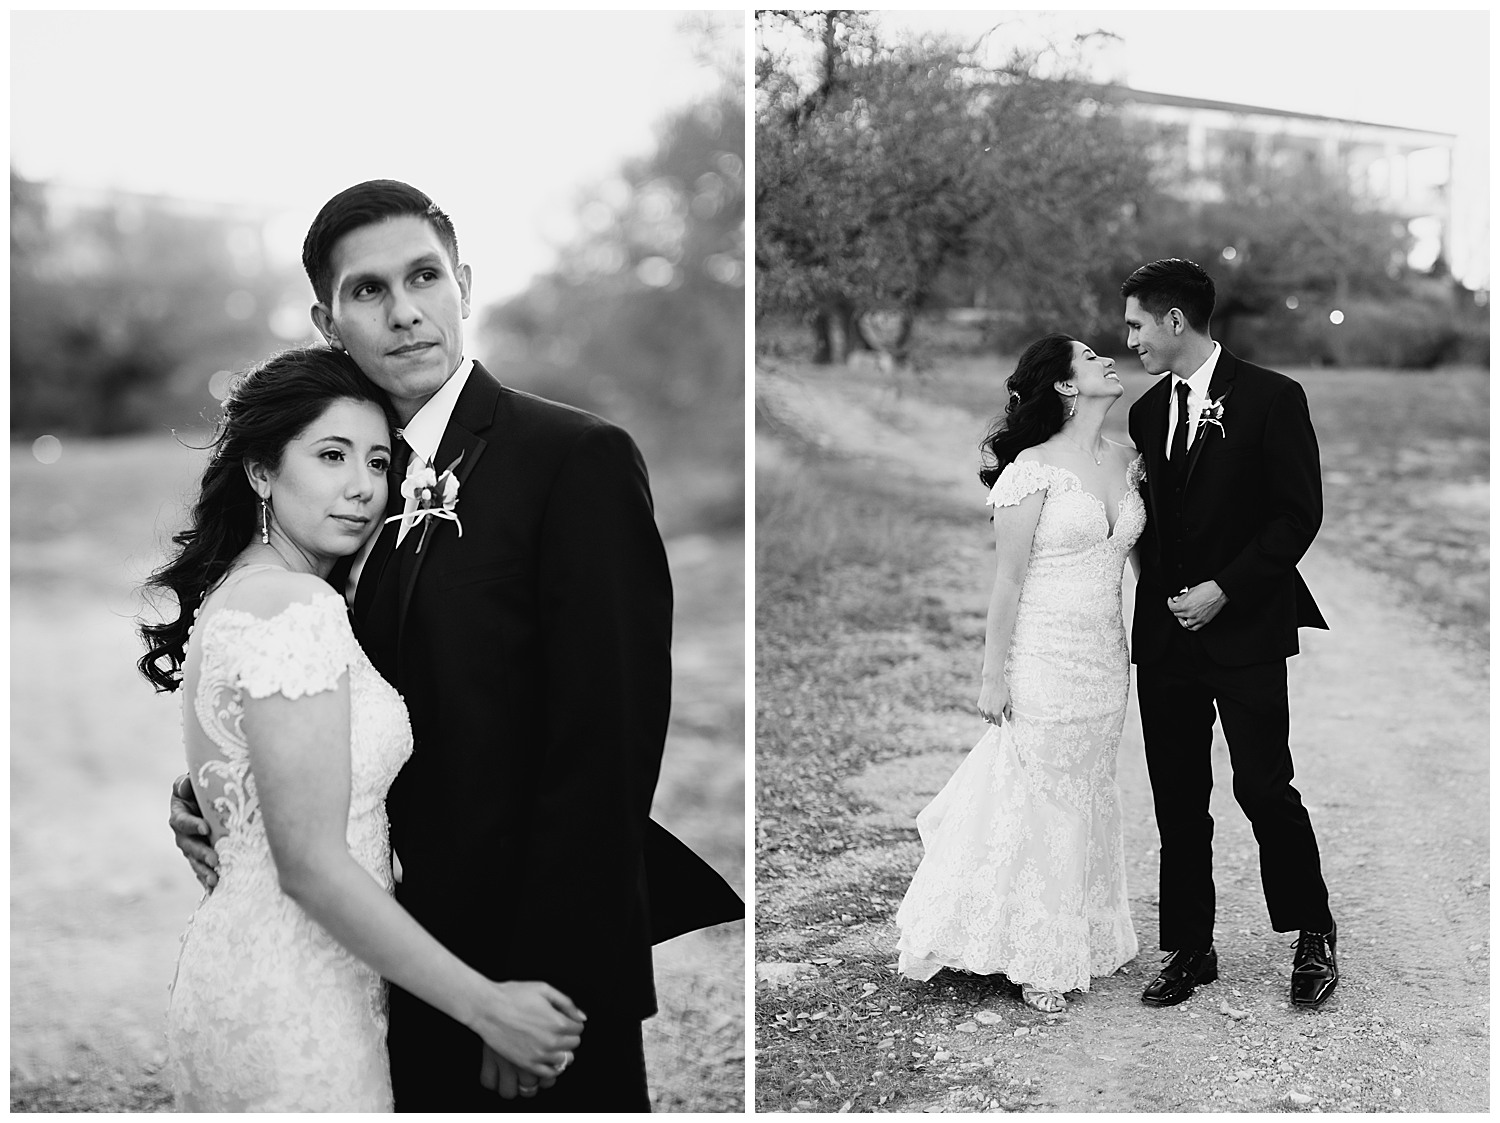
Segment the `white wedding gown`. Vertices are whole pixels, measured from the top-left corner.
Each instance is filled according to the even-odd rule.
[[[192,775],[201,800],[206,796],[228,831],[218,844],[219,882],[199,903],[184,933],[169,1005],[167,1043],[180,1111],[393,1111],[386,1043],[386,1005],[384,980],[339,944],[280,889],[266,834],[241,724],[244,699],[281,694],[291,700],[334,688],[349,674],[351,787],[347,836],[350,853],[388,892],[393,886],[384,796],[413,746],[403,701],[370,664],[351,631],[344,601],[330,589],[266,619],[223,605],[240,578],[257,567],[244,567],[207,598],[190,643],[184,683],[184,732],[190,764],[206,760]]]
[[[1123,566],[1146,521],[1139,490],[1144,464],[1138,456],[1128,468],[1127,486],[1112,532],[1104,506],[1068,469],[1026,461],[1007,464],[989,494],[991,506],[1013,505],[1040,489],[1045,495],[1020,595],[1005,671],[1014,717],[990,728],[916,822],[926,852],[897,914],[901,973],[923,981],[945,966],[979,974],[995,974],[1048,991],[1088,990],[1090,977],[1110,974],[1138,953],[1126,895],[1122,824],[1115,768],[1129,688],[1129,659],[1121,605]]]

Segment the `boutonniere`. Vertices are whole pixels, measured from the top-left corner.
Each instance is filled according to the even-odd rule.
[[[1198,426],[1200,434],[1204,425],[1212,425],[1217,427],[1222,437],[1225,433],[1223,422],[1225,414],[1225,402],[1231,391],[1227,391],[1217,399],[1210,399],[1203,407],[1199,416]]]
[[[453,472],[464,456],[462,451],[441,474],[437,473],[431,460],[413,472],[409,472],[401,487],[401,493],[408,501],[416,499],[417,509],[386,518],[386,523],[410,517],[413,527],[418,523],[422,523],[422,532],[415,551],[420,553],[435,519],[453,520],[462,538],[462,524],[455,512],[460,484]]]

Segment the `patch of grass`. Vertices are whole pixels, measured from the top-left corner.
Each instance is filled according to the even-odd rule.
[[[927,549],[925,520],[900,500],[901,485],[863,467],[819,456],[815,450],[792,440],[794,466],[760,468],[757,475],[756,532],[756,568],[758,589],[770,599],[802,596],[823,586],[822,577],[845,567],[857,567],[870,578],[892,586],[902,573],[919,564]]]
[[[967,684],[975,669],[972,643],[960,638],[975,622],[955,621],[941,592],[955,579],[944,571],[959,539],[973,536],[973,513],[932,504],[910,485],[823,456],[803,445],[777,443],[775,455],[761,458],[757,478],[757,936],[766,945],[779,930],[795,929],[802,940],[799,956],[827,957],[852,925],[887,920],[911,876],[907,862],[862,871],[860,882],[796,903],[777,897],[777,882],[853,849],[868,852],[915,839],[915,828],[887,829],[856,824],[860,803],[840,781],[875,761],[910,752],[916,732],[907,707],[940,708],[957,683]],[[827,977],[757,994],[757,1110],[891,1110],[938,1093],[940,1083],[923,1058],[910,1056],[914,1018],[930,1016],[930,999],[891,977],[888,951],[872,958],[846,959]],[[888,1036],[901,1039],[904,1050],[877,1049]]]

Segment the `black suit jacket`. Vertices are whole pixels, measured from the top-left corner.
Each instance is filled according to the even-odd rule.
[[[1313,541],[1322,519],[1321,475],[1317,443],[1302,386],[1290,378],[1243,361],[1222,348],[1209,389],[1210,398],[1223,403],[1222,429],[1203,423],[1189,452],[1179,519],[1166,517],[1173,498],[1166,453],[1171,377],[1164,375],[1130,408],[1129,432],[1145,463],[1148,525],[1140,546],[1141,567],[1132,632],[1132,661],[1151,664],[1165,656],[1174,629],[1180,628],[1165,602],[1182,587],[1166,574],[1164,529],[1177,523],[1186,586],[1214,579],[1228,596],[1227,605],[1198,633],[1209,658],[1229,666],[1281,659],[1298,652],[1297,627],[1328,627],[1295,566]]]
[[[503,387],[477,363],[457,402],[434,462],[440,472],[457,458],[459,527],[436,520],[419,552],[420,527],[394,548],[395,524],[388,525],[366,563],[355,602],[355,628],[372,661],[407,701],[415,750],[389,792],[392,843],[404,871],[398,897],[420,923],[463,959],[493,979],[545,979],[589,1011],[644,1018],[655,1011],[650,948],[666,923],[679,931],[727,919],[724,882],[648,818],[669,719],[672,591],[642,458],[626,432],[591,414]],[[712,916],[684,905],[705,892],[718,904]]]

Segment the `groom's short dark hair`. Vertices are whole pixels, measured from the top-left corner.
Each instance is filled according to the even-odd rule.
[[[1215,288],[1213,280],[1201,266],[1186,259],[1170,258],[1157,260],[1136,269],[1122,285],[1121,294],[1127,299],[1134,294],[1141,307],[1159,321],[1174,306],[1181,310],[1191,328],[1206,335],[1215,304]]]
[[[456,233],[451,219],[423,192],[403,182],[389,179],[366,181],[346,189],[328,200],[317,214],[304,239],[302,261],[318,301],[332,303],[332,253],[340,239],[350,231],[395,217],[408,215],[422,218],[430,224],[445,246],[455,270],[459,263]]]

